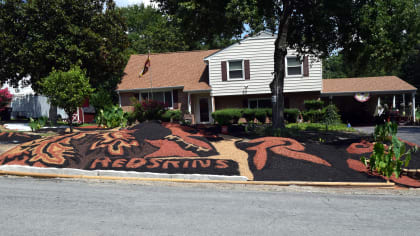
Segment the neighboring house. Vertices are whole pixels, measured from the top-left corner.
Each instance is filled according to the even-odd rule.
[[[25,78],[19,82],[19,87],[15,88],[6,83],[1,88],[7,88],[13,96],[10,106],[12,109],[11,118],[18,118],[23,117],[27,118],[31,117],[36,118],[43,117],[41,116],[49,117],[50,104],[49,103],[47,97],[35,94],[30,85],[24,85],[28,82],[29,78]],[[66,120],[67,115],[62,108],[58,108],[56,113]]]
[[[128,61],[122,81],[118,86],[117,90],[120,100],[120,106],[127,111],[132,109],[131,99],[142,100],[150,98],[164,102],[172,109],[180,109],[185,113],[193,114],[193,123],[209,123],[213,122],[211,115],[213,111],[226,108],[264,108],[271,107],[271,95],[270,84],[273,79],[274,61],[274,43],[277,36],[266,32],[262,32],[253,37],[249,37],[222,50],[214,50],[150,54],[151,65],[147,73],[140,78],[138,75],[142,69],[148,55],[132,55]],[[348,90],[340,87],[331,93],[332,89],[337,86],[322,78],[322,61],[312,55],[304,55],[301,59],[297,57],[296,51],[290,49],[286,58],[286,75],[284,81],[285,108],[303,108],[304,100],[325,98],[324,99],[349,96],[359,92],[374,92],[378,94],[393,94],[414,93],[417,89],[396,77],[391,77],[392,84],[398,84],[393,91],[384,87],[377,90],[366,85],[376,85],[377,81],[369,82],[364,86],[369,90],[354,88]],[[350,87],[353,83],[359,83],[357,79],[346,84]],[[398,87],[403,82],[404,86]]]

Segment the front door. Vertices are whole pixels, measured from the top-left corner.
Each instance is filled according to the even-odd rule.
[[[207,123],[210,121],[210,117],[209,110],[210,112],[209,105],[209,98],[199,98],[199,109],[200,119],[200,123]]]

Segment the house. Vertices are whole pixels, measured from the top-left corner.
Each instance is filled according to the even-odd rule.
[[[212,50],[150,54],[151,65],[147,73],[140,78],[138,76],[143,67],[148,55],[132,55],[125,69],[123,78],[117,89],[120,106],[126,111],[132,109],[132,97],[140,101],[149,98],[166,103],[172,109],[179,109],[186,113],[192,114],[194,123],[213,123],[211,112],[221,109],[230,108],[262,108],[271,107],[271,95],[270,84],[273,79],[274,61],[274,44],[276,36],[267,32],[262,32],[254,36],[246,38],[241,41],[221,50]],[[325,98],[337,99],[360,92],[373,92],[357,88],[350,90],[340,88],[336,91],[331,89],[336,86],[322,79],[322,61],[313,55],[304,55],[300,58],[295,50],[289,48],[286,60],[286,75],[284,81],[285,108],[303,108],[304,100]],[[410,88],[400,87],[397,93],[407,92],[412,94],[417,89],[410,85]],[[392,77],[391,80],[403,81],[396,77]],[[350,86],[353,80],[349,81],[346,86]],[[396,91],[386,91],[390,94]]]
[[[19,81],[18,87],[14,87],[6,83],[2,86],[2,89],[7,88],[13,96],[10,106],[12,109],[11,118],[27,118],[31,117],[34,118],[45,117],[49,117],[50,104],[47,97],[41,95],[37,95],[33,90],[29,84],[29,78],[27,77]],[[57,115],[61,116],[63,119],[67,119],[67,115],[62,108],[57,108]]]

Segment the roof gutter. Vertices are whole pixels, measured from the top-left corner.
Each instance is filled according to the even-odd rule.
[[[170,86],[168,87],[161,87],[145,88],[129,89],[125,89],[117,90],[119,89],[115,90],[120,93],[123,92],[131,92],[144,91],[148,91],[153,90],[151,91],[163,90],[180,89],[184,88],[184,86]]]
[[[397,94],[412,93],[417,91],[417,89],[413,89],[415,90],[398,90],[380,91],[360,91],[348,92],[350,91],[342,92],[337,92],[325,93],[321,91],[321,97],[334,96],[352,96],[357,93],[361,93],[380,94]]]

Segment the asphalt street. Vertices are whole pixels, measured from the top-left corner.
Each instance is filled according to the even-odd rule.
[[[420,145],[420,127],[416,126],[400,126],[398,129],[398,131],[397,136],[405,140],[410,142],[415,143],[418,145]],[[372,134],[374,131],[374,127],[370,126],[368,127],[353,127],[357,130],[365,133]]]
[[[416,190],[388,191],[364,191],[356,193],[352,190],[334,191],[329,189],[321,190],[313,188],[283,187],[249,187],[241,185],[231,186],[174,184],[111,182],[5,177],[0,177],[0,222],[1,235],[383,235],[418,235],[420,218],[418,211],[420,207],[420,192]]]

